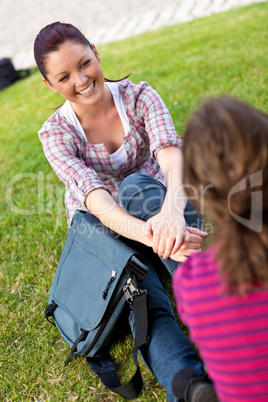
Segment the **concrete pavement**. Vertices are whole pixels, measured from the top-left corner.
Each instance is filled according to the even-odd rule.
[[[89,0],[81,2],[81,0],[16,0],[15,4],[9,0],[1,0],[0,7],[0,24],[1,28],[0,41],[0,57],[11,57],[17,69],[26,68],[35,65],[32,48],[35,37],[41,28],[50,23],[58,20],[75,24],[94,44],[98,45],[122,39],[165,26],[186,22],[193,19],[228,10],[234,8],[264,1],[266,0],[138,0]]]

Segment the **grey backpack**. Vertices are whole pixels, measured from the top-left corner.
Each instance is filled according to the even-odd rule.
[[[119,378],[114,381],[115,367],[112,373],[99,376],[105,385],[125,398],[135,400],[142,389],[142,380],[137,359],[137,352],[147,341],[147,291],[139,288],[141,281],[145,278],[148,268],[141,262],[141,258],[136,251],[123,242],[116,234],[105,227],[92,215],[84,211],[76,211],[66,240],[59,264],[54,277],[49,296],[49,303],[45,311],[46,319],[52,318],[62,336],[71,348],[70,354],[65,364],[69,363],[73,353],[86,357],[89,365],[94,370],[96,359],[100,358],[102,366],[105,362],[110,343],[111,336],[116,329],[116,325],[127,302],[133,311],[135,319],[135,341],[133,353],[133,358],[137,369],[135,375],[128,383],[121,385]]]

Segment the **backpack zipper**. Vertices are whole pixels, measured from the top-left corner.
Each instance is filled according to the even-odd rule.
[[[123,289],[121,289],[114,301],[113,305],[112,305],[110,310],[105,317],[98,331],[95,336],[90,345],[86,351],[83,355],[84,356],[86,356],[93,348],[97,342],[100,336],[105,328],[120,300],[123,296],[124,294]]]

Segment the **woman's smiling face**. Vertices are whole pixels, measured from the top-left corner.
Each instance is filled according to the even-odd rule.
[[[104,77],[103,72],[99,64],[101,60],[96,48],[83,45],[73,41],[65,41],[59,48],[59,50],[50,53],[46,56],[45,63],[48,80],[43,79],[47,86],[55,92],[59,92],[64,98],[72,103],[88,104],[92,104],[99,100],[103,93],[104,85]]]

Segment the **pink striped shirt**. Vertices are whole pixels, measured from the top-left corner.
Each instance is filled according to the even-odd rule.
[[[224,293],[222,283],[219,276],[219,266],[214,257],[215,251],[214,247],[206,251],[193,255],[176,270],[173,280],[173,288],[177,304],[178,312],[182,320],[189,327],[191,340],[196,344],[210,376],[214,383],[221,402],[268,402],[268,289],[260,287],[257,291],[251,291],[244,297],[233,294]]]
[[[90,144],[61,113],[61,107],[45,122],[39,132],[39,137],[43,145],[44,152],[53,169],[66,186],[65,201],[69,225],[76,209],[85,209],[85,200],[89,192],[97,188],[105,188],[117,202],[119,187],[124,178],[132,173],[138,172],[150,175],[165,184],[164,177],[156,160],[157,153],[160,149],[171,145],[182,148],[182,138],[177,135],[169,112],[160,96],[145,82],[141,82],[137,85],[125,80],[117,83],[130,128],[128,133],[123,140],[127,156],[126,162],[121,168],[114,162],[103,144]]]

